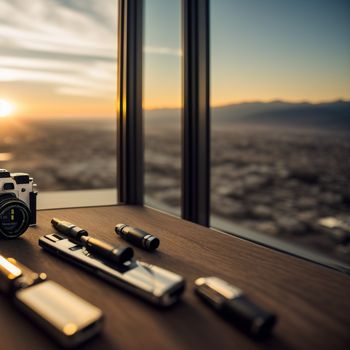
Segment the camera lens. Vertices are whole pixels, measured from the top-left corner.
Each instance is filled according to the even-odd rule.
[[[30,222],[30,211],[26,204],[22,201],[18,199],[13,197],[9,198],[10,197],[0,198],[0,237],[9,239],[16,238],[21,235],[26,231],[29,226]]]

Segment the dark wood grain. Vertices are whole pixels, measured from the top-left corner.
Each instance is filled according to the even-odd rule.
[[[37,271],[44,271],[54,280],[101,308],[106,316],[103,334],[84,345],[83,349],[273,349],[348,349],[350,344],[350,278],[340,273],[252,243],[235,237],[216,232],[144,207],[116,206],[112,207],[84,208],[46,211],[38,212],[38,227],[31,229],[17,241],[0,241],[0,252],[7,257],[12,256]],[[39,237],[52,231],[50,221],[52,217],[68,220],[88,230],[90,234],[115,244],[122,241],[114,234],[114,224],[126,223],[153,233],[161,239],[159,252],[149,253],[135,248],[136,258],[158,265],[185,276],[187,283],[187,289],[181,302],[169,310],[160,310],[116,288],[78,268],[40,249],[37,242]],[[197,299],[193,292],[193,282],[198,276],[216,275],[243,289],[252,299],[277,313],[280,318],[273,337],[262,343],[254,342],[219,317]],[[56,345],[10,305],[4,296],[0,296],[0,350],[56,349]]]

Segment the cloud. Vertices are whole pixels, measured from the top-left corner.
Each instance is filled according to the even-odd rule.
[[[117,17],[117,8],[115,0],[33,0],[29,1],[17,0],[0,0],[0,82],[15,82],[19,84],[23,82],[31,82],[35,84],[47,84],[53,87],[53,91],[57,94],[77,95],[95,97],[99,98],[105,94],[114,98],[116,85]],[[164,55],[181,56],[181,51],[177,49],[153,46],[144,48],[144,53]]]
[[[28,46],[38,47],[44,52],[46,45],[49,52],[56,46],[56,51],[65,52],[73,50],[73,54],[81,49],[84,54],[88,48],[91,52],[100,50],[100,49],[113,51],[116,45],[115,43],[116,23],[111,26],[112,19],[116,22],[116,5],[114,0],[104,0],[104,5],[105,13],[110,19],[106,22],[97,20],[96,16],[94,12],[82,12],[67,6],[68,3],[60,1],[56,0],[34,0],[30,1],[2,0],[0,8],[1,18],[0,35],[5,42],[5,46],[29,48]],[[84,1],[87,7],[90,1]],[[71,3],[76,3],[79,1],[73,1],[68,2]]]
[[[34,84],[46,84],[52,86],[55,93],[95,97],[108,96],[115,96],[116,56],[116,0],[103,0],[103,7],[99,1],[79,0],[64,1],[60,0],[34,0],[30,1],[14,0],[1,0],[0,8],[0,82],[30,82]]]

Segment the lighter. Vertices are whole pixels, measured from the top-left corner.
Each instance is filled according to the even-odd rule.
[[[0,290],[6,294],[17,306],[63,346],[66,347],[72,347],[81,344],[99,332],[101,328],[103,315],[101,310],[54,282],[47,279],[46,274],[42,273],[39,274],[32,271],[12,258],[7,259],[0,255]]]

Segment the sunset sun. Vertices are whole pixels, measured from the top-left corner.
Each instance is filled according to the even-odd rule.
[[[4,117],[8,117],[11,116],[14,109],[14,108],[13,104],[6,100],[0,99],[0,118]]]

